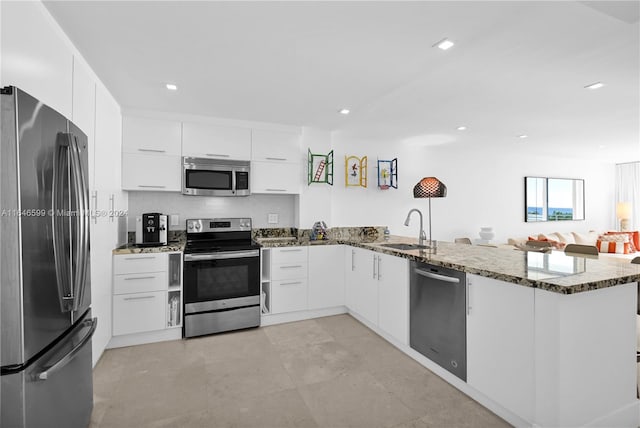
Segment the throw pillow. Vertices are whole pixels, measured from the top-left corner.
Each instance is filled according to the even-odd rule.
[[[615,241],[608,241],[596,240],[596,246],[599,252],[603,253],[630,254],[629,248],[630,250],[629,242]]]
[[[605,234],[605,236],[612,235],[626,235],[629,237],[630,251],[632,253],[639,251],[640,243],[638,243],[638,238],[640,234],[638,231],[632,232],[624,232],[610,231]]]
[[[556,240],[550,239],[548,239],[545,235],[541,234],[539,234],[537,238],[529,236],[529,241],[548,242],[552,245],[553,248],[559,249],[563,249],[566,245],[566,244]]]
[[[557,232],[555,233],[558,237],[559,241],[564,243],[567,244],[576,244],[575,239],[572,233],[570,232]]]
[[[598,233],[594,231],[590,231],[587,233],[582,233],[572,232],[573,235],[575,239],[575,243],[577,244],[586,245],[595,245],[598,238]]]

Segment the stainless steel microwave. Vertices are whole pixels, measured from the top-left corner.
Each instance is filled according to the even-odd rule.
[[[250,161],[245,161],[225,160],[189,157],[183,157],[182,193],[186,195],[207,196],[246,196],[250,195],[249,175],[250,173]]]

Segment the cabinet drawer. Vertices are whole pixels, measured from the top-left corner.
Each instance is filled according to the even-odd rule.
[[[144,332],[164,329],[166,316],[166,292],[153,292],[151,293],[138,293],[117,295],[113,297],[113,336]]]
[[[135,274],[115,275],[114,278],[114,294],[141,293],[146,292],[167,290],[168,284],[168,275],[166,271],[164,272],[140,273]]]
[[[308,254],[308,247],[291,247],[275,248],[271,249],[272,264],[295,263],[304,262],[306,265]]]
[[[298,311],[307,309],[308,290],[306,277],[305,279],[300,279],[277,281],[272,282],[271,313],[280,313]]]
[[[114,275],[129,274],[136,274],[148,272],[166,272],[168,267],[167,253],[158,253],[156,254],[143,254],[119,255],[114,257]]]
[[[294,262],[279,264],[272,264],[271,269],[271,280],[277,280],[298,279],[302,278],[306,279],[308,275],[308,265],[306,261],[304,262]]]

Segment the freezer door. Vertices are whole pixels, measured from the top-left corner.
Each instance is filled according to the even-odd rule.
[[[51,349],[28,366],[26,370],[16,373],[2,376],[2,401],[0,405],[0,426],[23,428],[54,427],[85,428],[89,425],[93,404],[92,363],[91,339],[97,325],[97,320],[92,318],[89,310],[82,319]]]

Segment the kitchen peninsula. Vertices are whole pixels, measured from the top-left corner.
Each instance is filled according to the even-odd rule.
[[[638,401],[636,397],[636,308],[637,282],[640,278],[640,266],[631,264],[626,260],[604,259],[568,256],[561,252],[548,253],[525,252],[511,248],[495,248],[439,242],[436,250],[396,250],[383,245],[397,243],[416,243],[415,239],[394,236],[387,242],[370,235],[362,239],[354,237],[325,241],[311,241],[288,237],[258,239],[265,248],[333,246],[345,244],[345,305],[349,313],[403,351],[514,425],[523,426],[638,426]],[[372,253],[375,274],[376,254],[428,263],[467,272],[467,382],[462,381],[411,348],[405,334],[393,335],[382,325],[383,309],[391,303],[380,295],[374,317],[351,306],[349,299],[350,281],[349,274],[359,256],[357,251],[364,252],[363,261]],[[393,310],[408,330],[408,275],[393,275],[393,285],[406,301],[403,310]],[[364,268],[370,279],[372,266],[370,260]],[[404,269],[408,272],[410,264],[406,262]]]

